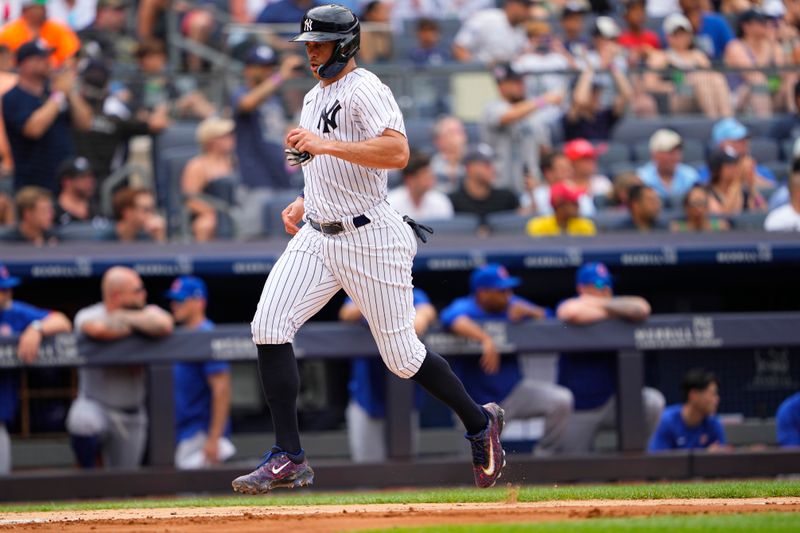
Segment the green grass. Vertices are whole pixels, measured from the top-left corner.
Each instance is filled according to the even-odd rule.
[[[291,492],[277,491],[269,495],[254,497],[250,496],[186,497],[155,499],[106,500],[86,502],[64,502],[0,505],[0,513],[15,512],[180,507],[196,507],[318,505],[447,503],[496,502],[505,501],[509,496],[509,488],[479,490],[472,487],[429,490],[364,492]],[[727,498],[800,496],[800,480],[750,480],[740,481],[669,483],[626,485],[523,486],[518,489],[517,500],[521,502],[564,500],[609,499]]]
[[[800,529],[800,513],[758,513],[752,514],[709,515],[663,516],[630,518],[596,519],[581,521],[563,521],[532,524],[505,524],[450,526],[440,525],[428,528],[402,528],[392,529],[392,533],[474,533],[527,532],[536,533],[565,532],[588,533],[611,533],[631,531],[654,533],[711,532],[796,532]]]

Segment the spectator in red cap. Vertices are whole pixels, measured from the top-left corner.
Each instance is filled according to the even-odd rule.
[[[572,181],[575,186],[582,190],[591,197],[598,196],[608,197],[612,192],[613,186],[608,177],[597,172],[597,157],[599,154],[598,150],[586,139],[576,139],[567,143],[564,147],[564,153],[573,164],[574,170]]]
[[[592,236],[596,234],[595,224],[589,219],[580,217],[578,211],[578,202],[583,192],[566,182],[557,182],[550,187],[551,198],[551,204],[553,208],[554,214],[537,217],[530,220],[527,225],[527,233],[534,237],[555,236],[563,234],[575,236]]]

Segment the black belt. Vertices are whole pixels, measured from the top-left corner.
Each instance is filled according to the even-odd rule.
[[[345,230],[344,224],[340,221],[332,222],[319,222],[309,219],[308,221],[312,228],[326,235],[337,235]],[[357,228],[364,226],[370,223],[371,221],[367,216],[362,214],[352,218],[353,226]]]

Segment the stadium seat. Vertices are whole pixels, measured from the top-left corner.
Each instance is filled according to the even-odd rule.
[[[648,139],[655,131],[664,126],[664,119],[648,119],[626,118],[615,127],[612,134],[612,141],[631,145],[644,139]]]
[[[599,155],[598,160],[599,165],[609,169],[614,163],[630,162],[631,158],[631,153],[629,145],[613,141],[606,144],[604,152]]]
[[[95,241],[112,241],[116,239],[113,227],[110,223],[82,222],[75,222],[58,228],[56,234],[60,242]]]
[[[794,142],[795,144],[795,139],[788,138],[783,140],[780,144],[781,148],[781,159],[787,161],[792,161]]]
[[[479,123],[475,122],[468,122],[464,124],[467,137],[467,141],[468,145],[473,145],[477,144],[481,142],[481,127]]]
[[[740,120],[748,128],[748,132],[751,137],[765,137],[769,136],[777,117],[766,118],[751,117]]]
[[[697,140],[704,144],[711,138],[711,134],[715,120],[702,116],[670,116],[664,125],[664,127],[672,129],[681,135],[684,140],[684,147],[688,144],[687,140]]]
[[[196,129],[199,123],[194,121],[180,121],[173,124],[154,138],[154,150],[156,157],[158,152],[172,148],[181,147],[197,147],[196,133]]]
[[[765,162],[760,162],[760,164],[764,166],[770,170],[775,176],[779,184],[780,183],[784,183],[787,179],[789,175],[790,171],[790,163],[783,161],[769,161]]]
[[[526,215],[521,215],[514,212],[501,212],[488,215],[487,219],[487,223],[491,232],[499,234],[525,234],[526,226],[531,217]]]
[[[766,137],[755,137],[750,139],[750,152],[754,159],[759,162],[772,161],[780,160],[779,153],[779,145],[774,139]]]
[[[476,215],[464,213],[456,213],[452,219],[442,219],[427,221],[419,221],[422,223],[431,226],[434,230],[434,236],[439,235],[463,234],[467,235],[476,233],[479,226],[479,221]]]
[[[431,119],[410,119],[405,122],[406,132],[410,147],[416,150],[431,151],[433,144],[433,129],[434,121]]]
[[[594,222],[599,232],[616,231],[621,223],[628,218],[628,214],[626,210],[605,210],[607,211],[598,212],[595,217],[593,217]]]
[[[732,218],[731,222],[734,229],[739,230],[759,231],[763,230],[765,221],[767,214],[766,212],[757,212],[759,213],[746,212]]]
[[[283,191],[277,193],[264,201],[261,212],[261,235],[283,237],[289,238],[290,236],[285,232],[281,214],[282,210],[297,197],[297,191]]]

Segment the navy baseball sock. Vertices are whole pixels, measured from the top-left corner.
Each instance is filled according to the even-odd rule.
[[[300,458],[302,463],[296,403],[299,390],[299,374],[292,346],[290,343],[274,345],[257,345],[258,351],[258,366],[264,397],[270,409],[276,437],[276,445],[289,454]]]
[[[488,419],[484,409],[469,396],[460,380],[453,372],[447,361],[440,354],[428,350],[425,358],[418,372],[411,378],[422,386],[432,395],[450,407],[460,418],[466,429],[468,434],[473,435],[481,432],[487,427]]]
[[[96,467],[98,454],[100,450],[100,443],[97,436],[84,436],[70,435],[70,443],[78,463],[81,468],[90,469]]]

